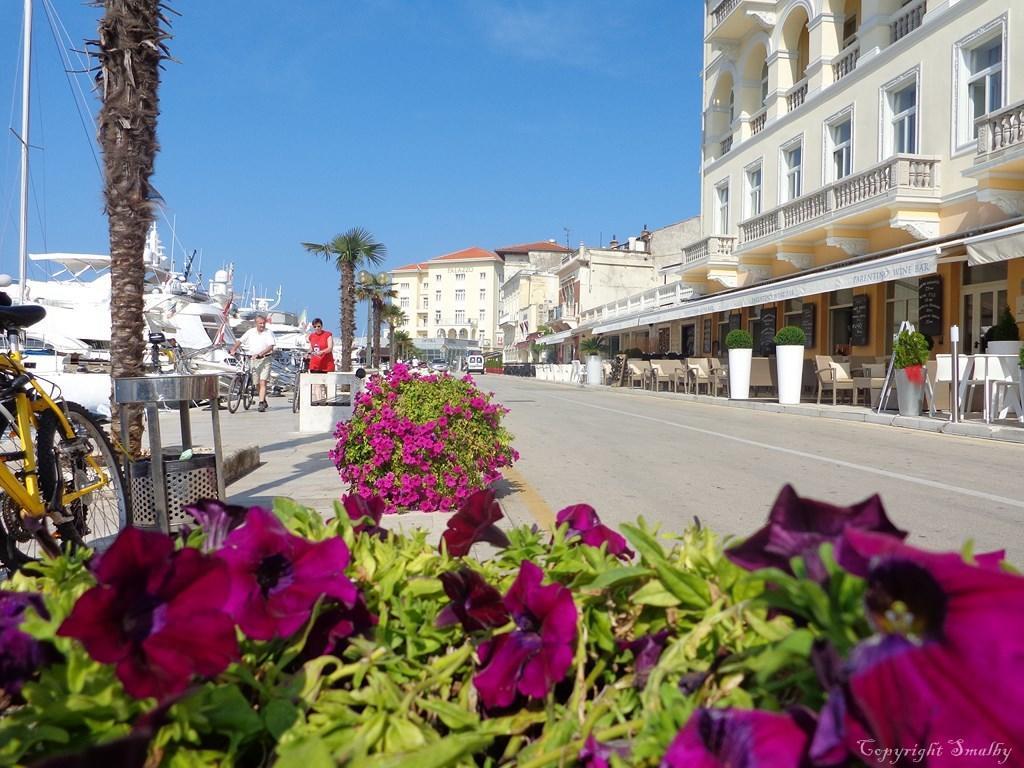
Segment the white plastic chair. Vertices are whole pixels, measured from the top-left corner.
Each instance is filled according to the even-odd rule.
[[[1018,420],[1022,420],[1022,409],[1019,396],[1020,370],[1017,356],[992,355],[987,357],[986,376],[986,394],[988,398],[987,422],[991,423],[994,418],[1006,418],[1012,409]]]

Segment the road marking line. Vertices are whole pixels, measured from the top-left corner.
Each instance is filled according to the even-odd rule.
[[[555,514],[547,503],[533,487],[528,483],[523,475],[509,466],[502,471],[506,478],[517,486],[517,495],[520,495],[528,511],[541,527],[547,529],[554,529]]]
[[[1017,508],[1024,509],[1024,501],[957,486],[847,461],[774,445],[732,435],[657,418],[583,402],[578,400],[550,395],[552,399],[643,420],[653,421],[657,423],[764,449],[877,475],[901,481],[961,494],[998,503]]]

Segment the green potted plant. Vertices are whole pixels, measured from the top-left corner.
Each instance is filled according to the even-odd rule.
[[[920,416],[924,385],[924,366],[929,357],[928,345],[924,335],[918,332],[903,331],[897,336],[894,346],[894,363],[899,410],[900,416]]]
[[[1006,306],[1001,314],[998,322],[987,332],[988,342],[985,348],[985,353],[989,354],[1010,355],[1018,355],[1020,348],[1020,336],[1018,326],[1008,306]]]
[[[778,388],[778,401],[783,404],[799,404],[802,387],[804,352],[806,338],[802,329],[795,326],[784,326],[775,336],[773,340],[775,344]]]
[[[741,329],[734,329],[727,334],[725,343],[728,350],[729,368],[730,399],[747,399],[749,395],[750,372],[752,355],[753,339],[750,333]]]
[[[606,346],[604,342],[600,337],[594,336],[589,336],[581,341],[580,346],[581,354],[586,355],[586,362],[587,380],[588,384],[596,386],[603,383],[603,379],[602,356],[606,350]]]

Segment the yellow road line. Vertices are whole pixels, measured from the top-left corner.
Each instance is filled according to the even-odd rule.
[[[503,473],[508,481],[516,487],[516,494],[522,501],[529,513],[540,526],[547,529],[554,529],[555,515],[551,508],[535,489],[528,483],[523,475],[512,467],[503,469]]]

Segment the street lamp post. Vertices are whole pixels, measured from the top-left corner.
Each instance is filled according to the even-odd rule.
[[[371,331],[372,301],[367,300],[367,321],[365,331],[365,342],[364,347],[365,359],[365,363],[368,368],[371,364],[372,357],[371,340]],[[359,282],[365,285],[372,277],[371,273],[366,270],[361,270],[358,275]]]

